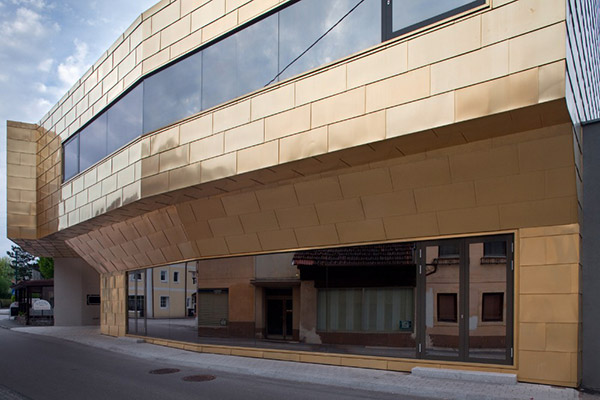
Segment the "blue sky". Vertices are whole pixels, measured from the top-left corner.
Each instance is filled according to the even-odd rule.
[[[0,86],[0,257],[4,256],[12,243],[6,237],[6,120],[12,120],[35,123],[60,99],[77,80],[136,18],[159,0],[100,0],[96,1],[80,0],[0,0]]]

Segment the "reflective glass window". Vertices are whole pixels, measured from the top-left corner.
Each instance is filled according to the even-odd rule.
[[[448,0],[440,1],[418,0],[393,0],[392,5],[392,32],[405,32],[423,26],[427,25],[433,22],[467,10],[481,4],[485,4],[485,0]]]
[[[79,172],[79,137],[80,136],[76,135],[66,143],[65,143],[63,148],[64,153],[63,157],[64,163],[64,178],[65,180],[69,179],[74,176]]]
[[[234,35],[237,49],[236,52],[236,59],[238,86],[239,95],[254,91],[263,87],[268,83],[277,75],[278,67],[278,14],[270,16]]]
[[[197,53],[151,76],[144,80],[143,97],[144,106],[143,111],[144,115],[143,122],[144,132],[153,131],[201,111],[202,53]]]
[[[107,118],[107,136],[108,154],[114,152],[142,134],[142,115],[143,93],[143,84],[139,84],[132,90],[109,108]]]
[[[381,42],[381,0],[365,0],[313,47],[279,76],[284,79],[339,59]],[[310,47],[316,40],[330,29],[358,4],[358,0],[334,0],[325,2],[321,0],[304,0],[280,11],[280,30],[279,61],[280,71]]]
[[[207,109],[231,99],[236,98],[239,94],[237,80],[236,55],[236,40],[234,36],[231,36],[207,48],[202,51],[202,71],[203,75],[202,90],[202,108]]]
[[[102,114],[82,131],[79,133],[80,139],[80,167],[82,172],[107,155],[107,113]]]

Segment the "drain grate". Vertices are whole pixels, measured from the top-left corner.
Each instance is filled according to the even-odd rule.
[[[210,381],[216,379],[216,377],[212,375],[190,375],[192,376],[187,376],[181,379],[184,381],[193,382],[199,382]]]
[[[180,371],[179,369],[171,368],[164,368],[160,369],[157,369],[149,371],[150,374],[155,374],[159,375],[176,373]]]

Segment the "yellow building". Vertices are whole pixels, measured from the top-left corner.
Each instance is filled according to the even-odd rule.
[[[207,352],[404,371],[423,366],[515,373],[520,381],[577,387],[582,379],[581,309],[582,123],[599,117],[598,58],[597,49],[597,3],[562,0],[458,0],[421,6],[419,1],[162,0],[140,16],[37,124],[8,122],[8,236],[34,255],[54,257],[58,275],[81,274],[92,269],[99,275],[102,333],[113,336],[146,335],[148,341]],[[54,297],[80,295],[76,290],[59,292]]]

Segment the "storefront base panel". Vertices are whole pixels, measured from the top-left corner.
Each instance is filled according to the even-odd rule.
[[[144,339],[147,343],[202,353],[227,355],[276,360],[340,366],[405,372],[409,372],[415,367],[443,368],[474,371],[518,374],[518,370],[513,366],[508,366],[481,364],[472,364],[453,362],[442,362],[434,360],[411,360],[393,359],[382,357],[370,357],[347,355],[288,351],[280,350],[274,351],[266,349],[259,349],[228,346],[217,346],[187,343],[169,340],[132,335],[126,336]],[[575,386],[567,383],[559,383],[552,381],[539,381],[539,383],[550,384],[559,384],[563,386]],[[519,380],[526,382],[535,382],[529,379],[522,379],[519,375]]]

